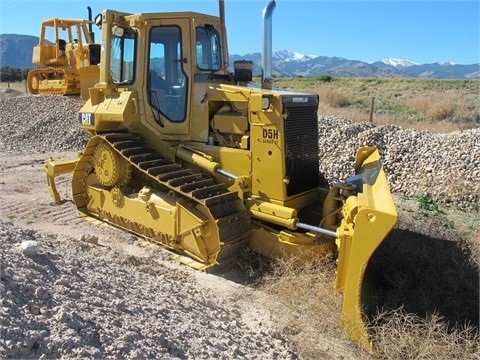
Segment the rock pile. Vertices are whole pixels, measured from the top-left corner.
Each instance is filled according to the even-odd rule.
[[[356,149],[363,146],[377,146],[382,157],[382,162],[392,192],[402,193],[408,196],[427,195],[433,199],[465,209],[478,209],[480,197],[480,128],[443,134],[439,134],[402,128],[394,125],[376,126],[370,123],[355,123],[348,120],[331,117],[321,117],[319,123],[320,169],[326,178],[333,183],[352,175]]]
[[[81,98],[51,95],[42,95],[36,96],[22,95],[0,101],[0,151],[41,152],[48,152],[62,150],[79,150],[83,148],[88,137],[86,133],[79,128],[78,113],[84,103]]]
[[[394,125],[379,126],[369,123],[357,123],[344,119],[333,117],[320,117],[319,125],[320,170],[331,184],[352,175],[356,149],[362,146],[376,146],[380,151],[384,168],[392,191],[404,194],[408,196],[429,195],[436,201],[440,201],[466,209],[478,209],[480,197],[480,128],[444,134],[438,134],[401,128]],[[45,152],[60,150],[82,150],[88,136],[78,127],[78,112],[84,102],[75,97],[48,96],[29,96],[25,95],[0,101],[0,151]]]

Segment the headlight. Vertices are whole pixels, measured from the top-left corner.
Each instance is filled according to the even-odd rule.
[[[112,28],[112,35],[113,35],[120,38],[123,37],[125,30],[124,28],[115,23],[114,24]]]
[[[262,98],[262,110],[267,110],[270,106],[270,98],[265,96],[263,97]]]

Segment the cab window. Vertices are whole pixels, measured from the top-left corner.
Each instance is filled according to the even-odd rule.
[[[148,81],[147,82],[150,105],[171,121],[177,122],[184,121],[186,114],[186,99],[188,79],[183,68],[183,60],[181,36],[181,29],[176,26],[160,26],[152,28],[150,33],[149,56]]]
[[[212,25],[204,25],[196,28],[196,55],[197,67],[201,70],[218,71],[221,67],[221,57],[219,35],[217,31]]]
[[[134,29],[125,29],[124,31],[118,32],[118,35],[112,34],[112,47],[110,63],[111,67],[111,74],[113,82],[117,84],[130,84],[134,81],[136,33]]]

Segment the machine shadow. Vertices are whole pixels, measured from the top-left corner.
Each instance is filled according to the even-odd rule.
[[[375,290],[369,298],[369,316],[373,315],[371,310],[383,312],[402,308],[408,313],[416,314],[420,319],[434,313],[444,318],[449,328],[461,327],[467,324],[479,329],[479,275],[478,270],[469,260],[469,253],[460,247],[462,239],[455,241],[437,238],[408,230],[395,228],[373,255],[369,264],[368,272]]]

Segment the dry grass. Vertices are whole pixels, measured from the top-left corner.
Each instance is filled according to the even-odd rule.
[[[13,83],[0,82],[0,90],[11,89],[17,90],[22,92],[23,93],[27,93],[26,83],[24,82],[11,82]]]
[[[478,359],[480,350],[477,330],[472,326],[466,326],[449,329],[444,319],[436,314],[431,314],[423,318],[400,309],[378,314],[371,326],[372,337],[376,343],[381,358],[388,359]]]
[[[347,338],[340,326],[341,315],[340,311],[342,298],[334,289],[336,263],[331,259],[320,259],[317,263],[307,264],[293,259],[289,260],[276,260],[270,266],[270,270],[262,277],[259,288],[281,300],[282,306],[273,310],[277,319],[284,323],[280,336],[287,339],[294,344],[297,354],[303,359],[325,359],[332,358],[331,353],[335,354],[334,358],[343,358],[367,359],[371,358]]]
[[[326,104],[332,108],[343,108],[348,106],[351,102],[345,95],[340,93],[335,90],[329,89],[325,91],[324,91],[322,95],[322,99]]]
[[[373,120],[377,125],[394,124],[406,128],[436,132],[448,132],[476,127],[480,126],[480,80],[443,80],[421,79],[360,79],[336,78],[331,81],[326,82],[319,78],[280,78],[275,80],[275,87],[318,94],[320,98],[320,104],[319,115],[337,116],[360,122],[369,121],[372,99],[374,97]]]

